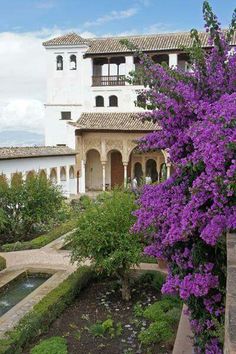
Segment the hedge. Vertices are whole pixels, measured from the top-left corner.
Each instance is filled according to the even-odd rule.
[[[6,262],[5,258],[0,256],[0,271],[1,271],[6,268]]]
[[[2,251],[7,252],[24,250],[33,249],[37,249],[42,247],[53,241],[63,235],[76,228],[77,222],[77,218],[74,218],[56,227],[52,230],[49,232],[45,234],[28,241],[11,243],[5,244],[1,246]]]
[[[30,312],[23,317],[15,328],[7,333],[5,339],[0,339],[0,354],[18,354],[23,353],[24,347],[28,345],[31,341],[36,339],[40,335],[48,331],[52,322],[71,304],[82,288],[86,286],[90,280],[94,278],[94,273],[90,267],[82,267],[72,274],[57,287],[48,294],[37,304],[34,307]]]

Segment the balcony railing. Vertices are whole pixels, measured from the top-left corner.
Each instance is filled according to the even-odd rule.
[[[92,79],[92,85],[95,86],[124,86],[126,83],[126,79],[125,75],[116,75],[114,76],[93,76]]]

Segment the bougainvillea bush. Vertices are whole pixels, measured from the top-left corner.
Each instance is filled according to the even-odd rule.
[[[227,231],[236,228],[236,187],[235,183],[236,171],[236,53],[230,49],[230,41],[235,34],[236,12],[234,12],[232,23],[228,31],[222,31],[219,23],[208,2],[204,2],[203,9],[206,26],[206,31],[209,35],[209,47],[206,51],[202,49],[200,37],[195,29],[191,31],[193,46],[189,51],[192,62],[192,71],[187,72],[152,63],[144,54],[141,60],[145,70],[145,80],[147,87],[143,94],[149,107],[154,108],[142,118],[157,121],[162,129],[146,136],[140,142],[140,147],[143,151],[159,149],[165,149],[169,151],[170,161],[176,170],[168,180],[158,185],[148,185],[144,187],[139,201],[140,207],[135,213],[137,218],[133,231],[145,233],[149,244],[144,251],[148,254],[167,261],[169,274],[162,291],[169,294],[178,294],[187,305],[191,325],[194,335],[196,353],[214,354],[223,352],[223,335],[226,276],[226,259],[225,238]]]

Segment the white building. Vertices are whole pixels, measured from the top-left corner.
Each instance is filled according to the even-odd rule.
[[[150,122],[143,123],[137,118],[137,114],[143,110],[136,104],[140,98],[139,93],[143,88],[139,81],[134,85],[128,83],[126,79],[130,72],[138,70],[140,66],[138,61],[126,46],[122,45],[119,37],[105,38],[85,39],[74,33],[55,38],[43,43],[46,50],[47,62],[47,101],[45,105],[45,139],[46,147],[44,156],[32,156],[30,152],[32,148],[28,148],[28,156],[11,158],[2,158],[5,149],[0,149],[0,173],[12,174],[15,170],[25,172],[32,170],[45,170],[49,177],[52,169],[56,171],[56,179],[58,183],[65,182],[63,187],[66,194],[84,193],[88,190],[106,190],[117,184],[126,184],[128,178],[151,176],[153,181],[159,181],[169,176],[171,171],[166,152],[162,151],[153,153],[141,154],[136,150],[137,140],[148,132],[159,128]],[[179,66],[187,71],[189,67],[189,56],[182,51],[183,46],[190,47],[192,43],[189,33],[174,33],[127,37],[129,41],[141,49],[151,57],[155,63],[165,62],[171,67]],[[203,47],[207,48],[207,34],[200,33]],[[73,167],[73,176],[71,184],[69,177]],[[56,154],[57,149],[61,150],[60,155]],[[66,180],[61,179],[62,174],[66,176]]]

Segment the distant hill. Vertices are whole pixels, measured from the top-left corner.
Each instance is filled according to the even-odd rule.
[[[34,133],[25,131],[9,131],[5,130],[7,131],[0,131],[0,147],[22,146],[26,146],[43,145],[44,143],[44,138],[43,134]]]

